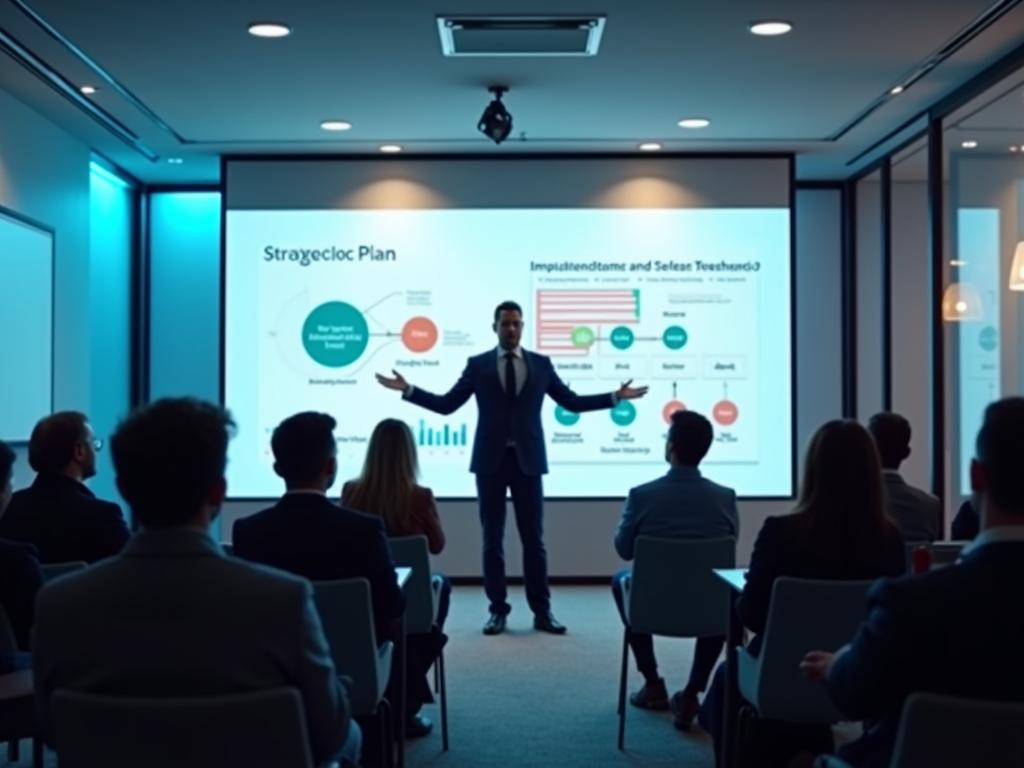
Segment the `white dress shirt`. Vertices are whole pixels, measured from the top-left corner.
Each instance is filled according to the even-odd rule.
[[[967,554],[979,548],[988,544],[1004,542],[1024,542],[1024,525],[1010,525],[991,528],[981,531],[977,537],[963,548],[960,553],[961,558]]]
[[[522,390],[529,372],[524,353],[520,345],[510,351],[513,355],[512,363],[515,372],[516,386],[516,394],[518,395]],[[499,346],[496,351],[497,353],[497,368],[499,380],[503,390],[507,390],[505,378],[507,361],[505,356],[508,352]]]

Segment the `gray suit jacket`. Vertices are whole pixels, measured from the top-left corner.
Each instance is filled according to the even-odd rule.
[[[905,541],[933,541],[940,538],[941,516],[941,505],[939,499],[933,495],[908,484],[899,473],[892,471],[884,471],[883,476],[889,514],[900,530]]]
[[[615,538],[616,551],[624,560],[633,560],[636,538],[641,535],[662,538],[703,538],[738,537],[739,521],[735,491],[704,478],[696,467],[673,466],[665,476],[630,490]]]
[[[119,555],[47,585],[39,594],[32,645],[37,716],[47,742],[54,743],[49,697],[60,688],[103,694],[145,697],[181,697],[234,694],[285,686],[297,687],[303,699],[312,752],[318,763],[339,753],[349,728],[349,711],[346,693],[335,671],[307,580],[229,557],[205,532],[182,528],[144,531],[135,536]]]

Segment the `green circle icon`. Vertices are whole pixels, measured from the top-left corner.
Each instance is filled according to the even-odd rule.
[[[991,352],[996,350],[998,346],[998,332],[996,328],[992,326],[987,326],[981,330],[979,337],[979,345],[984,351]]]
[[[634,334],[628,327],[620,326],[612,330],[610,337],[610,341],[615,348],[621,350],[625,350],[632,346],[634,339]]]
[[[307,318],[302,328],[302,342],[307,353],[316,362],[326,367],[339,368],[352,364],[363,354],[367,347],[369,334],[367,322],[362,314],[352,305],[338,301],[331,301],[316,307]]]
[[[573,329],[571,333],[571,341],[574,346],[580,348],[588,348],[594,343],[595,337],[595,333],[590,327],[584,326],[580,326]]]
[[[611,409],[610,413],[612,420],[616,425],[624,427],[628,426],[634,422],[636,418],[636,409],[631,402],[622,399],[615,407]]]
[[[558,405],[555,410],[555,418],[561,425],[569,427],[574,425],[581,419],[579,414],[568,410]]]
[[[674,350],[682,349],[688,343],[688,334],[684,328],[677,326],[671,326],[665,330],[663,337],[663,341],[667,348]]]

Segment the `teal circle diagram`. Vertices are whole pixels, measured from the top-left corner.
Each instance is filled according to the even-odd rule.
[[[683,348],[688,342],[688,334],[684,328],[677,326],[671,326],[664,331],[663,338],[663,342],[668,349],[673,350],[678,350]]]
[[[980,332],[978,344],[985,351],[990,352],[995,351],[998,345],[998,332],[996,328],[992,326],[987,326]]]
[[[630,402],[622,399],[615,407],[611,409],[610,414],[612,421],[617,425],[623,427],[631,425],[636,420],[636,407]]]
[[[625,326],[620,326],[613,329],[610,335],[611,344],[617,349],[621,350],[625,350],[631,347],[634,341],[634,335],[631,329]]]
[[[559,405],[555,410],[555,418],[562,426],[574,426],[580,419],[580,414],[568,410]]]
[[[369,331],[366,320],[362,313],[350,304],[339,301],[332,301],[320,305],[311,312],[303,325],[302,334],[302,342],[307,353],[314,361],[326,367],[339,368],[352,364],[364,353],[368,345]]]

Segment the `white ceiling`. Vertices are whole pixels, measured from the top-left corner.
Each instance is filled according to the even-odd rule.
[[[1024,41],[1024,2],[903,94],[893,98],[837,140],[842,129],[991,5],[995,0],[689,0],[548,0],[528,8],[519,0],[450,0],[441,6],[420,0],[357,3],[329,0],[23,0],[125,87],[174,132],[163,130],[28,19],[11,0],[0,0],[0,27],[76,85],[100,83],[94,100],[162,157],[156,163],[146,159],[25,70],[0,54],[0,86],[68,129],[136,177],[154,183],[216,181],[221,153],[375,153],[380,142],[400,142],[408,152],[551,152],[634,151],[640,141],[660,141],[668,151],[796,151],[800,178],[843,178],[855,171],[854,157]],[[441,53],[435,18],[438,13],[521,13],[537,10],[546,13],[600,12],[608,17],[599,55],[592,58],[445,58]],[[486,86],[497,83],[512,86],[505,102],[515,118],[514,140],[497,148],[474,129],[488,98]],[[258,40],[245,33],[250,21],[280,19],[295,28],[290,38]],[[750,22],[767,17],[790,19],[795,31],[780,38],[759,38],[746,31]],[[352,121],[352,131],[331,135],[317,126],[328,117]],[[698,131],[679,129],[675,122],[690,115],[710,118],[712,126]],[[1024,100],[1004,120],[1024,126]],[[180,166],[166,163],[170,156],[184,158]]]

